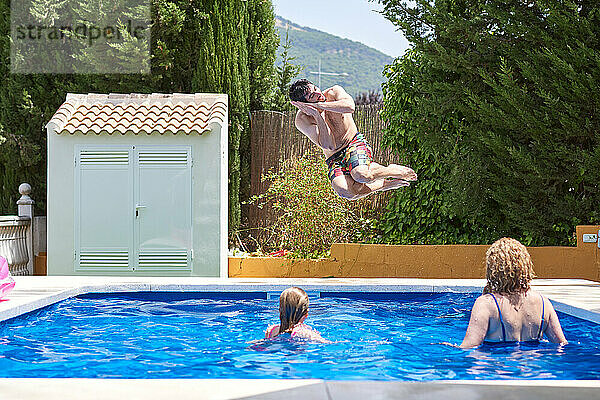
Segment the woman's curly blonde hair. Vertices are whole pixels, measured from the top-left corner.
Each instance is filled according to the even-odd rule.
[[[511,294],[521,292],[526,292],[530,287],[530,281],[536,277],[533,269],[533,265],[530,255],[525,246],[515,239],[509,238],[502,238],[492,244],[486,253],[486,274],[487,284],[484,290],[484,294],[490,292]]]

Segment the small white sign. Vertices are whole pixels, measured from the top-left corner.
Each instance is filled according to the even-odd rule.
[[[598,235],[596,234],[583,234],[583,242],[586,243],[596,243],[598,240]]]

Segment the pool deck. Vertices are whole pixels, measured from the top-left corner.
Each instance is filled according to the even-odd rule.
[[[381,399],[414,400],[475,400],[508,399],[547,400],[584,400],[597,399],[600,393],[599,385],[594,381],[467,381],[445,382],[396,382],[297,380],[252,380],[174,379],[170,380],[156,379],[141,380],[135,379],[0,379],[1,399],[48,400],[81,399],[86,400],[160,400],[164,399],[183,400],[209,399],[214,400],[245,399],[300,400],[366,400]]]
[[[552,400],[600,398],[600,381],[477,381],[396,382],[299,380],[175,379],[166,380],[158,379],[36,379],[9,378],[0,379],[0,398],[61,400],[70,399],[162,399],[167,397],[179,400],[192,399],[325,399],[329,400],[402,399],[515,399],[519,398]],[[331,278],[275,279],[170,278],[156,277],[146,278],[56,276],[15,277],[16,285],[6,301],[0,303],[0,322],[80,294],[98,292],[163,291],[252,291],[265,292],[275,295],[291,285],[300,286],[310,294],[322,291],[354,292],[358,291],[381,292],[453,292],[464,293],[481,292],[485,280],[392,279],[337,279]],[[533,282],[534,288],[550,298],[557,310],[600,324],[600,282],[575,279],[540,279]]]

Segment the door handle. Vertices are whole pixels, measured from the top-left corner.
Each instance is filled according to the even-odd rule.
[[[148,208],[146,206],[142,205],[136,204],[135,209],[135,215],[137,219],[139,216],[139,210],[144,208]]]

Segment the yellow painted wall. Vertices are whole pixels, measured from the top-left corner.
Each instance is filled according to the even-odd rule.
[[[387,277],[410,278],[485,278],[485,253],[489,245],[410,245],[404,246],[336,243],[332,245],[330,259],[319,259],[247,258],[229,258],[229,277],[298,277]],[[594,243],[583,243],[582,234],[598,233],[600,226],[578,226],[576,230],[577,236],[577,247],[528,247],[533,260],[535,272],[539,278],[579,278],[600,281],[600,265],[598,244]]]

